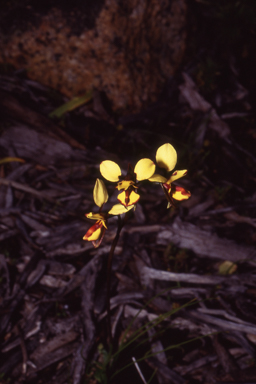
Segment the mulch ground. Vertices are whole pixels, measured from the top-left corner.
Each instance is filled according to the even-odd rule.
[[[215,87],[209,90],[202,66],[190,61],[167,86],[156,104],[136,115],[118,116],[112,113],[101,94],[94,93],[90,102],[58,119],[49,119],[49,114],[66,100],[51,90],[26,78],[22,72],[2,73],[0,77],[0,102],[1,120],[0,143],[0,268],[1,274],[0,330],[1,336],[0,383],[75,383],[139,383],[143,382],[185,384],[210,383],[256,383],[255,353],[256,349],[256,266],[255,262],[256,192],[256,137],[253,95],[240,78],[239,71],[232,60],[218,76],[226,77],[225,87],[214,81]],[[157,148],[168,141],[176,148],[178,155],[177,169],[188,169],[188,175],[177,183],[192,192],[191,198],[167,210],[167,202],[160,186],[147,182],[141,187],[139,204],[124,228],[114,254],[111,283],[111,318],[113,345],[111,350],[107,335],[106,301],[107,259],[117,226],[116,218],[111,219],[101,246],[96,248],[81,239],[93,223],[84,214],[96,210],[92,193],[96,178],[100,178],[99,165],[102,160],[115,160],[125,172],[129,163],[134,165],[140,158],[147,157],[154,161]],[[106,181],[110,196],[107,208],[115,204],[115,187]],[[22,160],[11,161],[10,157]]]

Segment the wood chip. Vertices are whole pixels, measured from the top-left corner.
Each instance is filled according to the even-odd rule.
[[[189,223],[183,222],[179,219],[178,219],[170,226],[162,227],[157,236],[157,243],[166,246],[172,242],[178,247],[192,250],[196,255],[231,261],[235,263],[240,262],[245,262],[254,266],[254,258],[256,254],[255,248],[248,246],[236,244],[234,241],[220,238],[215,234],[202,230],[194,225]]]
[[[226,281],[226,277],[224,278],[217,276],[203,276],[194,274],[184,273],[175,273],[166,271],[162,271],[151,268],[144,266],[140,271],[142,278],[142,282],[146,285],[150,284],[150,279],[155,279],[163,281],[185,282],[188,283],[197,284],[216,285]]]
[[[215,325],[219,327],[224,330],[232,331],[237,331],[245,333],[250,333],[256,335],[256,328],[253,324],[247,325],[249,324],[245,324],[237,323],[225,320],[215,317],[204,314],[198,311],[190,311],[188,312],[191,317],[200,321]]]

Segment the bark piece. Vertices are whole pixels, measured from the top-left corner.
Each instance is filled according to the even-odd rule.
[[[255,265],[254,259],[256,252],[254,248],[249,246],[239,245],[233,241],[226,239],[221,239],[216,235],[201,229],[189,223],[181,222],[181,220],[176,220],[170,227],[162,227],[157,236],[157,243],[163,245],[167,245],[172,242],[177,246],[181,248],[186,248],[191,250],[199,256],[206,256],[212,258],[227,260],[231,261],[235,263],[240,262],[246,262],[250,264]]]
[[[225,320],[212,316],[206,315],[198,311],[192,311],[188,312],[191,317],[200,321],[215,325],[220,328],[225,330],[232,331],[237,331],[241,332],[246,333],[256,334],[256,327],[252,324],[248,325],[248,323],[243,324],[239,323],[237,323]]]
[[[142,275],[142,281],[146,286],[151,283],[148,280],[153,279],[164,281],[185,282],[187,283],[196,284],[217,285],[225,281],[226,277],[225,278],[217,276],[202,276],[194,274],[184,273],[175,273],[166,271],[158,270],[145,266],[141,268],[140,272]]]
[[[81,304],[82,308],[84,330],[85,334],[85,341],[79,345],[77,349],[74,357],[73,366],[73,384],[79,384],[87,363],[86,360],[90,352],[94,345],[95,341],[96,331],[94,315],[95,290],[96,282],[100,268],[101,268],[102,262],[99,256],[91,260],[80,272],[85,279],[81,284],[82,302]]]
[[[155,369],[157,369],[158,370],[160,375],[165,379],[164,383],[181,384],[185,384],[186,382],[186,380],[181,377],[176,371],[169,368],[166,364],[162,364],[162,363],[153,358],[149,358],[151,359],[147,359],[148,364]]]
[[[220,363],[222,366],[226,374],[227,373],[234,371],[238,368],[233,359],[227,348],[224,347],[223,343],[220,342],[218,335],[214,335],[212,341],[213,339],[213,345],[218,356]]]
[[[58,347],[52,351],[47,352],[47,348],[44,354],[39,354],[40,350],[36,350],[31,357],[37,364],[35,364],[35,368],[31,367],[28,371],[28,377],[33,376],[35,372],[37,372],[61,360],[62,360],[70,355],[74,352],[78,345],[78,342],[74,341],[75,342],[68,342],[69,338],[71,339],[70,334],[67,334],[66,338],[66,342],[64,346]],[[72,337],[72,339],[76,339],[78,335],[77,333],[73,332]],[[47,343],[48,344],[51,342]],[[35,358],[36,355],[36,360]]]
[[[186,366],[179,366],[174,368],[175,371],[183,375],[185,375],[205,365],[215,361],[217,360],[217,356],[215,355],[209,355],[204,357],[203,357],[196,360],[190,364]]]
[[[18,157],[28,159],[46,166],[52,165],[58,162],[71,159],[77,157],[78,152],[72,149],[70,145],[62,141],[57,140],[34,130],[21,125],[11,127],[7,130],[3,132],[0,138],[0,146],[12,151],[14,147]],[[82,161],[82,151],[79,152]]]

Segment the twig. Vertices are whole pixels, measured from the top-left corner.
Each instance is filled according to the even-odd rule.
[[[133,357],[132,356],[133,363],[134,361],[135,369],[136,367],[138,374],[139,372],[139,375],[142,380],[144,384],[148,384],[147,383],[139,367],[138,363],[137,363],[135,358]]]
[[[225,320],[215,317],[203,314],[204,313],[194,310],[187,312],[192,318],[197,319],[201,322],[205,322],[206,323],[215,325],[219,327],[228,331],[236,331],[253,334],[256,335],[256,328],[254,324],[248,325],[248,323],[244,324],[237,323]]]
[[[10,186],[17,189],[31,194],[39,198],[40,199],[44,199],[54,203],[56,203],[56,199],[51,198],[51,197],[44,193],[36,190],[24,184],[19,183],[15,181],[2,178],[0,178],[0,185],[3,185]]]
[[[28,357],[25,342],[20,328],[18,324],[17,325],[17,329],[19,334],[21,350],[22,352],[22,374],[25,375],[27,371],[27,367]]]
[[[145,266],[144,265],[140,272],[142,275],[145,282],[149,280],[150,279],[155,279],[163,281],[169,281],[182,282],[198,284],[216,285],[220,283],[221,283],[227,279],[226,277],[214,276],[203,276],[195,274],[183,273],[177,273],[159,270],[158,270]]]

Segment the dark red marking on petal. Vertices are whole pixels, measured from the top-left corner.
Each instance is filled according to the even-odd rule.
[[[163,190],[168,202],[169,202],[170,206],[172,206],[176,207],[176,205],[172,197],[171,188],[172,187],[168,184],[166,183],[162,184],[161,185]]]
[[[183,188],[184,187],[176,186],[175,185],[175,190],[181,192],[181,194],[187,196],[191,196],[191,193]]]
[[[132,180],[131,181],[135,182],[136,180],[136,174],[134,172],[134,168],[129,162],[128,167],[128,168],[126,176],[125,175],[124,180],[128,181]]]
[[[164,183],[161,185],[165,188],[162,189],[166,190],[166,193],[170,194],[171,192],[172,187],[171,184],[165,183]]]
[[[88,240],[94,232],[100,228],[102,228],[103,224],[101,220],[98,220],[93,226],[89,228],[89,229],[83,238],[84,240]]]
[[[117,198],[120,203],[121,204],[126,207],[126,205],[118,198]]]
[[[177,175],[177,171],[176,171],[171,175],[173,176]]]
[[[125,192],[125,206],[127,207],[129,203],[131,190],[129,190],[129,187]]]

